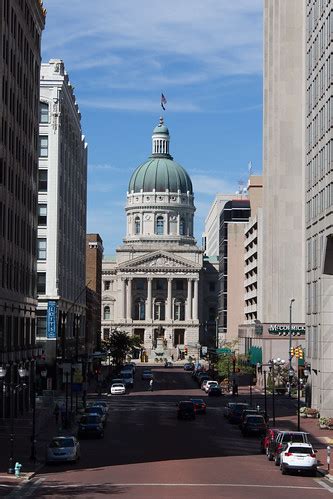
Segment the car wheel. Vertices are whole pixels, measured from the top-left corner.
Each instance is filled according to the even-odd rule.
[[[286,468],[282,465],[280,467],[282,475],[286,475],[287,473],[287,472]]]

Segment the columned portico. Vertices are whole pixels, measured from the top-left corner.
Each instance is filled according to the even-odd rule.
[[[173,280],[172,278],[168,278],[167,281],[167,293],[166,312],[166,319],[167,321],[172,319],[172,284]]]
[[[126,302],[127,300],[126,307],[126,318],[127,320],[131,320],[132,318],[132,278],[128,278],[127,281],[127,297]]]
[[[187,291],[186,310],[186,320],[191,320],[192,318],[192,281],[193,280],[189,279],[187,281]]]
[[[147,320],[151,321],[152,319],[152,283],[153,279],[150,277],[148,277],[147,282],[147,292],[146,311],[146,316]]]

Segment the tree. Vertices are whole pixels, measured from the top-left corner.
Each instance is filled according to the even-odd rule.
[[[125,360],[127,355],[133,351],[133,347],[140,347],[140,338],[137,336],[130,337],[127,332],[115,330],[111,334],[108,340],[104,341],[103,349],[109,353],[113,360],[113,362],[116,366],[120,366]]]

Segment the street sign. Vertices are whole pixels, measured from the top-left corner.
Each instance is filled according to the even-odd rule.
[[[47,315],[47,338],[50,339],[56,339],[57,333],[57,303],[58,302],[49,300],[48,302]]]
[[[207,346],[202,346],[201,350],[202,354],[202,355],[206,355],[208,350]]]
[[[220,348],[216,349],[216,353],[219,354],[231,354],[232,352],[230,348],[226,347],[224,348]]]

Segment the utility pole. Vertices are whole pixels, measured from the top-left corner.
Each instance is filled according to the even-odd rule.
[[[291,382],[293,374],[292,363],[292,313],[292,307],[293,303],[295,300],[293,297],[290,301],[289,320],[289,374],[289,389],[288,387],[289,392],[288,394],[290,398],[291,396]]]

